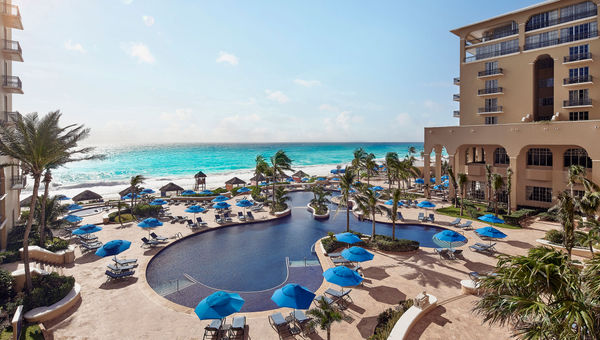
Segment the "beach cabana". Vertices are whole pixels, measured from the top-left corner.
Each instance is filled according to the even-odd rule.
[[[250,184],[255,186],[262,182],[266,181],[266,177],[261,174],[258,174],[256,175],[250,179]]]
[[[294,181],[297,182],[301,182],[302,180],[302,178],[310,177],[309,175],[301,170],[300,170],[296,172],[291,176]]]
[[[241,179],[237,177],[234,177],[225,182],[226,189],[229,191],[236,187],[242,186],[246,184],[246,182]]]
[[[72,199],[74,202],[89,201],[102,201],[102,196],[90,190],[86,190],[74,196]]]
[[[167,196],[167,193],[170,192],[176,192],[177,196],[181,191],[185,190],[183,188],[177,185],[172,182],[170,182],[159,189],[161,193],[161,197],[163,197]]]
[[[139,190],[143,190],[143,188],[138,189],[132,186],[129,187],[119,192],[119,196],[122,197],[134,192],[135,190],[138,194],[140,193]]]
[[[204,190],[206,189],[206,174],[205,174],[201,171],[200,171],[194,175],[195,183],[194,190],[197,191],[201,189]]]
[[[31,202],[32,198],[32,195],[30,195],[30,196],[20,201],[20,207],[30,207]]]

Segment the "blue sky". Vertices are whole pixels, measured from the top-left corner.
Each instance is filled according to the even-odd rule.
[[[532,4],[537,1],[414,1],[317,1],[69,0],[22,1],[14,1],[20,6],[24,31],[13,30],[13,39],[21,41],[25,63],[14,63],[13,73],[23,80],[25,95],[15,95],[13,108],[23,113],[61,109],[66,123],[82,123],[93,129],[89,142],[95,144],[197,142],[402,141],[423,141],[423,126],[440,126],[458,124],[451,112],[459,107],[450,98],[459,90],[451,83],[459,68],[458,38],[450,33],[451,29]]]

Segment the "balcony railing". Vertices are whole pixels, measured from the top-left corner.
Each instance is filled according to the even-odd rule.
[[[26,184],[26,176],[19,175],[21,176],[13,176],[11,179],[11,189],[21,189],[25,188]]]
[[[19,42],[18,41],[8,40],[2,40],[2,53],[5,58],[10,60],[19,61],[23,61],[22,54],[22,50]]]
[[[466,40],[467,45],[471,45],[494,40],[518,34],[519,32],[518,28],[513,28],[515,29],[511,29],[503,31],[497,32],[497,33],[481,37],[482,38],[475,38],[468,40]]]
[[[535,49],[550,46],[581,40],[595,37],[599,34],[597,30],[585,32],[569,35],[555,39],[551,39],[540,41],[533,43],[529,43],[525,45],[524,49],[527,50]]]
[[[460,94],[453,94],[453,100],[456,101],[460,101]]]
[[[3,80],[2,85],[4,89],[9,90],[9,91],[14,93],[19,92],[17,93],[22,93],[22,83],[19,77],[15,76],[3,76]]]
[[[454,85],[460,85],[460,78],[458,77],[454,77],[453,80]]]
[[[514,46],[516,47],[506,48],[501,50],[478,54],[471,56],[465,58],[465,62],[471,62],[484,59],[496,57],[500,56],[519,52],[520,50],[519,46]]]
[[[478,91],[478,95],[495,94],[499,93],[503,93],[503,87],[496,87],[494,88],[489,88],[479,89]]]
[[[490,69],[478,72],[478,77],[483,77],[497,75],[502,75],[503,73],[503,69],[501,68],[493,68],[495,69]]]
[[[592,100],[589,98],[577,98],[579,99],[574,99],[564,100],[563,103],[563,107],[567,107],[584,106],[588,106],[592,105]]]
[[[491,106],[487,107],[484,107],[478,108],[478,113],[488,113],[503,112],[503,107],[501,106]]]
[[[572,62],[577,61],[587,60],[592,59],[592,54],[590,53],[578,53],[580,54],[575,54],[567,56],[564,57],[564,63]]]
[[[563,84],[566,85],[592,82],[593,77],[590,75],[584,75],[586,76],[581,76],[564,78],[563,80]]]
[[[454,110],[453,113],[453,117],[457,118],[460,117],[460,111],[458,110]]]
[[[10,4],[4,2],[0,2],[0,13],[4,18],[4,26],[19,29],[23,29],[22,25],[21,18],[18,6]]]
[[[574,13],[569,15],[562,16],[558,18],[551,19],[540,22],[535,22],[531,21],[527,23],[525,31],[530,31],[538,29],[552,26],[564,23],[581,19],[588,17],[595,16],[597,13],[597,9],[595,8],[585,12],[578,13]]]
[[[1,117],[1,121],[2,123],[11,124],[15,122],[17,118],[17,117],[21,114],[17,111],[14,112],[4,111],[2,116]]]

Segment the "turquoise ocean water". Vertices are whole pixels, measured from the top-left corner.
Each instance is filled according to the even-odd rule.
[[[268,144],[174,144],[131,146],[99,147],[95,151],[106,155],[106,159],[73,163],[67,167],[55,170],[53,174],[54,181],[52,191],[72,194],[91,187],[100,194],[114,193],[121,190],[131,176],[141,174],[149,178],[145,186],[156,188],[171,181],[186,187],[192,186],[193,175],[200,170],[207,174],[209,187],[222,186],[224,181],[234,176],[247,180],[252,176],[256,156],[260,154],[268,158],[278,150],[283,148],[292,159],[294,170],[301,169],[311,174],[323,175],[338,164],[345,164],[351,160],[353,151],[362,146],[367,152],[375,154],[377,158],[383,158],[387,152],[396,151],[401,157],[408,154],[408,148],[414,146],[420,155],[424,143],[270,143]]]

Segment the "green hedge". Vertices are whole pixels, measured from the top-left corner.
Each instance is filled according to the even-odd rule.
[[[72,276],[61,276],[56,273],[51,273],[47,275],[35,276],[32,277],[33,289],[28,295],[25,295],[23,302],[25,311],[27,311],[38,307],[49,306],[57,302],[66,296],[74,286],[75,280]]]
[[[20,255],[19,251],[15,250],[8,250],[4,252],[0,252],[0,264],[5,263],[10,263],[15,262],[20,260]]]
[[[157,217],[159,212],[162,208],[160,205],[158,206],[146,204],[139,204],[133,207],[133,215],[143,217]]]
[[[532,209],[520,209],[516,211],[515,211],[509,215],[503,215],[503,219],[504,219],[506,223],[514,225],[520,225],[520,221],[521,222],[526,218],[534,215],[538,212],[537,211]]]
[[[370,243],[374,243],[374,246],[378,249],[383,251],[404,252],[419,250],[420,242],[406,239],[400,239],[392,240],[392,238],[388,236],[382,235],[376,235],[373,241],[368,242]]]
[[[396,323],[401,317],[413,304],[413,300],[409,300],[405,301],[401,301],[398,306],[394,308],[390,308],[379,314],[377,318],[377,324],[374,331],[374,334],[367,339],[370,340],[387,340],[390,334]]]
[[[46,243],[46,249],[53,252],[57,252],[58,251],[67,249],[70,243],[68,240],[64,240],[60,238],[56,237],[55,236],[52,240],[48,240]]]
[[[0,268],[0,306],[4,306],[12,299],[15,294],[14,287],[14,279],[9,271]]]

